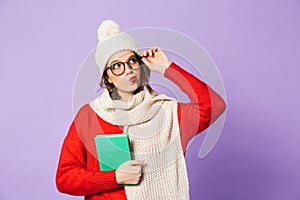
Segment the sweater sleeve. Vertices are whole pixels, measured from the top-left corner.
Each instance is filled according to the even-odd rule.
[[[188,141],[198,133],[199,133],[205,129],[211,124],[225,111],[226,105],[224,101],[213,89],[190,73],[186,71],[176,64],[173,61],[170,66],[165,70],[164,76],[175,83],[184,93],[188,95],[190,102],[188,103],[178,103],[178,118],[180,126],[181,137],[182,145],[185,152]]]
[[[91,195],[105,191],[115,189],[123,186],[117,184],[115,174],[115,170],[105,172],[88,170],[85,163],[86,155],[86,150],[78,135],[75,125],[74,120],[64,141],[61,152],[60,158],[56,175],[56,184],[59,191],[65,193],[73,195],[80,195],[84,196]]]

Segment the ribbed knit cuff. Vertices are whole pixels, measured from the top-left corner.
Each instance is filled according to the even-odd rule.
[[[95,182],[95,187],[98,187],[100,191],[102,191],[119,188],[123,186],[121,185],[119,185],[116,180],[116,170],[111,170],[113,171],[100,172],[94,175],[96,176],[94,178]]]
[[[171,80],[175,77],[180,77],[180,75],[179,71],[182,70],[175,62],[172,62],[169,66],[169,67],[165,69],[164,76],[169,79]]]

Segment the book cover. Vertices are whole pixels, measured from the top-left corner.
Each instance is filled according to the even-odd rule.
[[[128,134],[102,134],[104,135],[99,135],[95,136],[95,142],[97,153],[99,163],[101,171],[108,171],[116,169],[123,163],[127,161],[132,159],[130,149],[130,143]]]

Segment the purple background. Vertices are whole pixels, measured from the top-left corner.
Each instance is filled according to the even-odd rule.
[[[224,200],[222,199],[241,200],[263,199],[268,200],[300,200],[300,151],[299,87],[300,19],[300,0],[259,0],[247,1],[233,0],[176,2],[172,1],[105,1],[55,0],[51,1],[25,0],[0,0],[0,49],[1,53],[0,66],[1,111],[0,115],[1,125],[0,155],[1,159],[0,182],[0,200],[35,199],[83,199],[59,193],[55,186],[55,174],[61,146],[73,117],[72,108],[72,96],[73,84],[81,63],[97,43],[96,30],[100,22],[105,19],[113,19],[118,22],[123,30],[152,26],[168,28],[179,31],[193,38],[207,50],[217,65],[223,78],[227,94],[227,114],[223,132],[217,144],[209,156],[202,160],[198,159],[198,151],[204,136],[199,134],[189,148],[186,156],[191,187],[191,199]]]

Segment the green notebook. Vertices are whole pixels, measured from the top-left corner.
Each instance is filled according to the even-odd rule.
[[[123,163],[127,161],[132,159],[131,154],[130,147],[130,143],[128,134],[104,134],[102,135],[96,135],[94,139],[96,147],[98,159],[101,171],[110,171],[116,169]],[[135,185],[133,184],[122,184],[125,185]]]

